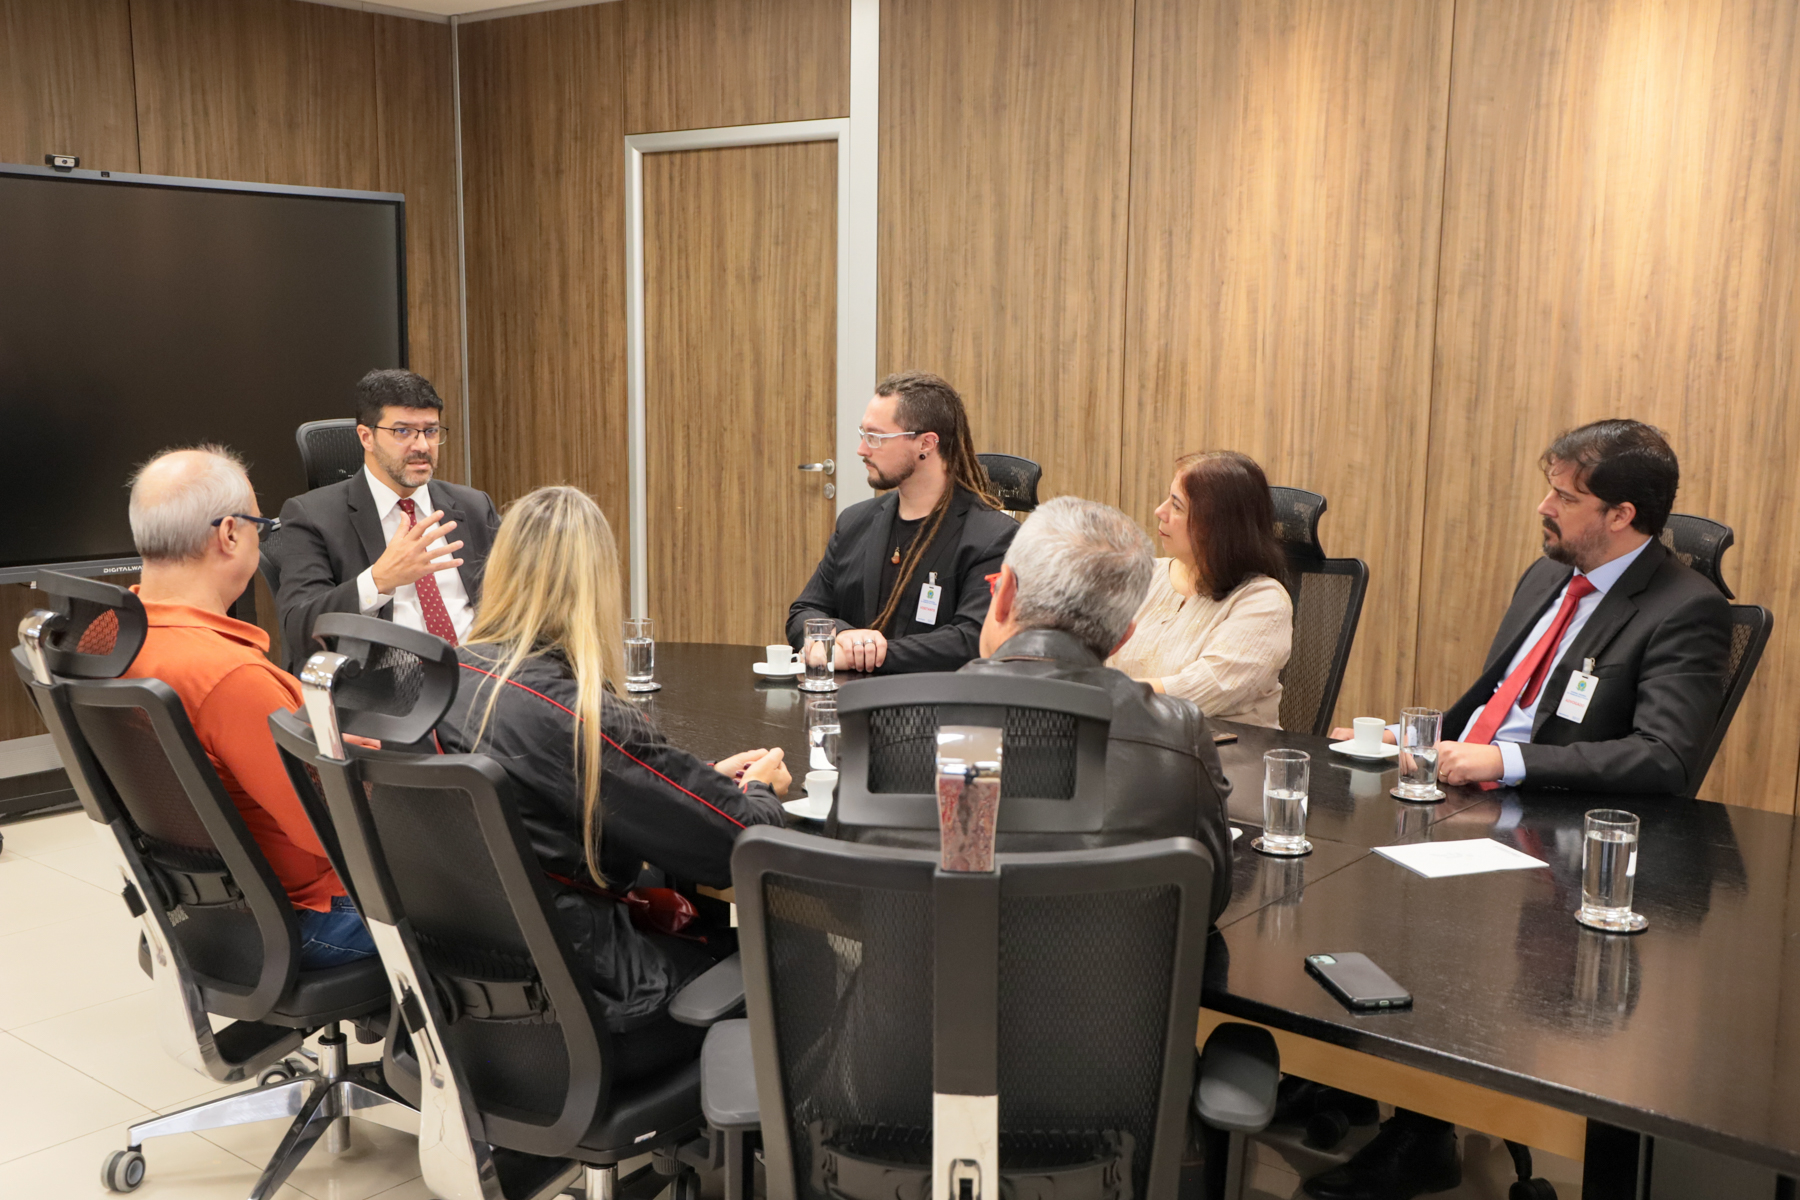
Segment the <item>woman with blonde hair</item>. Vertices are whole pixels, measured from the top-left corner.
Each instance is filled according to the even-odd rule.
[[[1284,584],[1285,556],[1276,535],[1272,497],[1264,472],[1252,458],[1234,451],[1211,451],[1181,456],[1167,495],[1155,511],[1158,542],[1168,557],[1158,559],[1148,595],[1136,615],[1133,633],[1106,663],[1168,694],[1191,700],[1208,717],[1279,729],[1280,675],[1291,653],[1293,608]]]
[[[614,1036],[613,1078],[626,1082],[695,1056],[703,1032],[671,1021],[666,1008],[678,988],[731,950],[729,931],[652,933],[635,925],[624,897],[646,862],[690,883],[730,886],[730,853],[738,831],[752,824],[781,824],[779,798],[790,782],[781,750],[751,750],[712,766],[671,744],[614,691],[623,678],[621,580],[615,538],[595,501],[573,487],[545,487],[518,500],[507,510],[487,562],[480,610],[458,655],[464,676],[456,700],[436,731],[445,752],[484,753],[500,764],[518,785],[520,815],[554,893],[556,922],[599,1000]]]

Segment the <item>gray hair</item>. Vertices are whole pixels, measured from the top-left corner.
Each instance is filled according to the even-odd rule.
[[[1108,656],[1124,637],[1148,591],[1154,567],[1153,549],[1146,533],[1122,511],[1101,503],[1064,495],[1033,510],[1018,532],[1004,560],[1019,580],[1013,619],[1022,628],[1052,628],[1071,634],[1099,656]]]
[[[129,520],[136,549],[145,562],[172,562],[192,560],[202,555],[211,533],[212,521],[225,516],[249,511],[255,500],[244,460],[232,450],[212,443],[164,450],[142,464],[130,480]],[[159,465],[174,454],[202,455],[197,465],[179,478],[156,478],[153,473]]]

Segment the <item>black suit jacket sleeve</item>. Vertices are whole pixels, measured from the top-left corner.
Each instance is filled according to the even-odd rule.
[[[1694,777],[1703,748],[1717,720],[1722,702],[1722,671],[1729,649],[1729,606],[1723,595],[1709,586],[1667,610],[1648,639],[1637,664],[1630,732],[1621,737],[1590,741],[1571,740],[1564,744],[1534,741],[1520,746],[1528,785],[1651,793],[1691,794],[1701,781]],[[1630,664],[1597,665],[1598,690],[1631,685]],[[1547,678],[1542,705],[1554,705],[1568,683],[1569,669]],[[1573,724],[1553,716],[1549,719],[1560,725]]]
[[[940,530],[910,578],[897,584],[903,595],[890,631],[887,658],[876,674],[956,670],[979,655],[980,632],[992,595],[984,577],[997,571],[1019,527],[1011,517],[980,504],[972,494],[959,490]],[[870,627],[878,612],[881,559],[899,502],[896,493],[853,506],[842,514],[825,553],[806,588],[791,607],[787,628],[789,643],[799,647],[807,618],[831,618],[839,631]],[[934,572],[942,591],[935,624],[916,620],[919,591]]]
[[[327,536],[309,500],[317,492],[290,498],[281,509],[282,528],[269,552],[279,565],[279,588],[276,600],[284,649],[291,665],[297,666],[309,656],[311,629],[319,616],[328,612],[360,613],[357,577],[368,563],[339,580]],[[375,614],[387,618],[391,612],[391,601]]]

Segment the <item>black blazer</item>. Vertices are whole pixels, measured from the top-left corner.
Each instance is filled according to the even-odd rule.
[[[1729,606],[1721,591],[1653,540],[1608,593],[1545,679],[1529,743],[1521,746],[1527,785],[1614,792],[1692,794],[1700,782],[1694,771],[1722,707],[1730,631]],[[1543,557],[1524,572],[1492,644],[1482,676],[1445,715],[1443,736],[1453,741],[1494,692],[1527,634],[1572,576],[1574,568]],[[1590,657],[1595,660],[1596,689],[1581,723],[1555,716],[1571,673]]]
[[[288,669],[295,674],[313,650],[311,631],[317,616],[327,612],[358,613],[360,608],[356,578],[383,553],[387,545],[365,472],[360,469],[350,478],[289,499],[281,510],[282,530],[266,547],[280,575],[276,601]],[[472,603],[478,603],[482,574],[500,518],[489,496],[478,490],[434,479],[428,483],[432,502],[457,526],[448,540],[462,540],[460,575]],[[391,600],[375,615],[391,620]]]
[[[958,488],[938,535],[910,578],[895,583],[902,593],[897,632],[890,637],[887,658],[877,674],[955,670],[978,655],[980,631],[992,596],[984,576],[996,572],[1020,525],[1005,513],[983,506],[972,492]],[[839,631],[869,627],[880,610],[880,580],[883,558],[891,553],[890,538],[899,503],[897,491],[852,506],[841,514],[824,556],[807,586],[791,606],[787,626],[788,642],[799,648],[807,618],[833,618]],[[916,621],[918,592],[934,571],[942,592],[935,626]]]

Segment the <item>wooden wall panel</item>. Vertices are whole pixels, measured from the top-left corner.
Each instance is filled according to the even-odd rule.
[[[372,15],[336,7],[279,0],[135,0],[132,16],[143,171],[151,173],[285,184],[374,190],[379,181]]]
[[[797,472],[795,465],[825,457],[835,443],[836,399],[837,147],[835,141],[650,154],[645,157],[646,435],[650,612],[661,639],[760,645],[782,640],[788,607],[811,575],[835,524],[835,503],[823,496],[822,476]]]
[[[1131,191],[1131,275],[1128,297],[1122,489],[1125,508],[1149,524],[1181,452],[1233,448],[1257,458],[1273,482],[1325,493],[1330,506],[1320,534],[1329,554],[1364,558],[1372,578],[1338,714],[1389,714],[1410,702],[1430,375],[1430,345],[1451,29],[1452,0],[1290,0],[1262,5],[1222,0],[1139,0]]]
[[[1538,552],[1539,453],[1561,429],[1604,416],[1636,416],[1666,429],[1683,465],[1677,508],[1732,524],[1739,547],[1727,556],[1727,575],[1741,599],[1775,609],[1775,635],[1703,795],[1787,812],[1793,805],[1799,723],[1800,561],[1792,552],[1799,529],[1787,488],[1800,453],[1800,308],[1800,80],[1795,6],[1787,0],[1459,0],[1431,432],[1417,698],[1447,704],[1474,678],[1516,578]]]
[[[837,117],[848,115],[849,0],[625,0],[627,42],[624,62],[627,133],[637,133]]]
[[[450,28],[443,24],[376,14],[373,23],[377,107],[378,189],[406,195],[409,368],[431,380],[445,403],[444,420],[453,437],[440,455],[440,475],[454,482],[468,482],[464,464],[471,451],[463,436],[461,315],[455,162],[456,142]]]
[[[884,0],[881,19],[879,371],[924,368],[947,377],[968,401],[977,449],[1021,454],[1044,465],[1041,498],[1070,493],[1116,503],[1119,497],[1128,177],[1132,103],[1132,9],[1113,0]]]
[[[133,95],[129,0],[0,0],[0,163],[41,164],[47,152],[80,154],[84,168],[133,172],[138,170],[137,126]]]
[[[503,503],[543,484],[562,483],[582,487],[600,501],[624,547],[628,518],[624,301],[623,98],[620,79],[624,8],[618,4],[599,4],[471,24],[460,29],[463,80],[465,209],[474,482]]]

